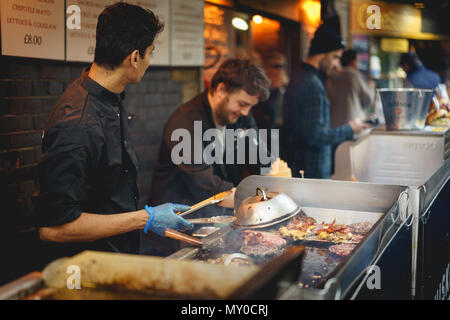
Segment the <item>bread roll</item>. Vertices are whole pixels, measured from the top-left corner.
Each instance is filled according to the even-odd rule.
[[[432,125],[432,122],[438,119],[442,118],[446,118],[448,115],[448,111],[444,109],[439,109],[439,110],[432,112],[427,115],[426,123],[430,125]]]

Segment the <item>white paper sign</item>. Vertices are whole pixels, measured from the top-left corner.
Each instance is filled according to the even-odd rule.
[[[203,11],[204,5],[204,0],[171,0],[171,65],[176,66],[203,66],[205,53],[204,46],[204,15]]]
[[[129,0],[128,3],[137,5],[146,9],[150,10],[157,16],[160,21],[164,23],[164,30],[159,34],[157,36],[154,43],[155,45],[155,49],[150,59],[150,64],[153,65],[168,66],[170,63],[170,28],[169,13],[170,15],[169,6],[169,0]]]
[[[64,60],[64,31],[65,27],[64,14],[64,1],[58,0],[0,0],[1,24],[2,55],[59,60]]]
[[[66,61],[90,62],[93,62],[95,52],[96,36],[96,27],[99,14],[103,11],[106,6],[111,5],[117,2],[117,0],[92,0],[88,1],[84,0],[66,0],[66,7]]]

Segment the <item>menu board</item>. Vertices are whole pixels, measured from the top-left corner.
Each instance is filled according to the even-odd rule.
[[[93,1],[79,0],[66,0],[66,19],[67,23],[66,34],[66,61],[88,62],[92,62],[94,58],[96,39],[96,30],[98,15],[103,11],[106,6],[116,3],[118,0],[97,0]]]
[[[162,32],[158,34],[154,42],[155,46],[155,50],[154,50],[150,60],[151,65],[170,65],[170,25],[169,16],[170,12],[169,7],[169,0],[128,0],[127,3],[134,4],[139,6],[150,10],[157,16],[160,21],[164,23],[164,28]]]
[[[203,66],[205,58],[204,41],[204,19],[203,12],[204,0],[171,0],[171,65],[176,66]]]
[[[64,14],[64,1],[58,0],[0,0],[1,24],[2,55],[59,60],[64,60],[64,31],[65,27]]]
[[[83,62],[92,62],[95,54],[96,30],[98,16],[106,6],[115,4],[119,0],[0,0],[2,54],[14,56]],[[164,29],[155,39],[156,48],[151,58],[151,65],[196,66],[203,66],[205,61],[204,38],[204,0],[129,0],[128,2],[152,10],[164,24]]]

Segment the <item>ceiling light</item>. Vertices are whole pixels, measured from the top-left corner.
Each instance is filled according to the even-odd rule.
[[[252,19],[252,21],[256,24],[260,24],[264,21],[263,20],[262,16],[258,15],[254,15]]]
[[[234,17],[232,20],[232,25],[237,29],[245,31],[248,30],[248,26],[247,22],[243,19],[242,18]]]

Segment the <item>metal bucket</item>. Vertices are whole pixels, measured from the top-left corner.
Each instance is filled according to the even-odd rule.
[[[410,88],[390,89],[385,88],[377,90],[382,102],[384,116],[387,130],[408,130],[423,129],[425,125],[426,116],[428,112],[429,105],[432,99],[434,91],[430,89],[418,89]]]

